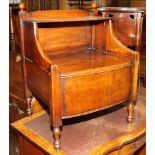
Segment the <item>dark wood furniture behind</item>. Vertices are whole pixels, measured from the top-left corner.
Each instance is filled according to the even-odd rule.
[[[19,11],[18,4],[10,4],[9,7],[9,48],[10,52],[16,53],[20,53],[20,31],[18,11]]]
[[[78,7],[76,8],[82,10],[85,9],[83,10],[90,9],[91,8],[92,0],[67,0],[66,2],[70,7],[74,6]]]
[[[22,118],[27,116],[27,109],[26,98],[24,95],[24,83],[23,78],[21,61],[15,61],[17,60],[19,56],[17,53],[12,53],[14,52],[10,51],[9,56],[9,123],[15,122],[16,121]],[[10,155],[15,155],[19,154],[19,147],[17,133],[11,128],[9,128],[9,147]],[[33,99],[32,102],[33,109],[33,113],[34,113],[41,110],[42,108],[42,106],[36,101],[38,100]]]
[[[145,87],[146,85],[146,14],[144,14],[143,26],[142,39],[141,47],[140,58],[140,77],[141,77]]]
[[[23,0],[24,4],[25,3],[27,11],[31,11],[42,10],[55,10],[59,9],[59,0]]]
[[[144,11],[146,9],[142,8],[138,8],[124,7],[101,7],[103,8],[98,8],[98,9],[102,14],[103,17],[109,17],[113,18],[113,30],[115,35],[120,41],[123,44],[129,48],[133,50],[140,51],[141,49],[142,30],[143,21]]]
[[[32,96],[37,96],[50,108],[50,120],[53,131],[55,149],[60,149],[60,137],[61,133],[62,119],[84,115],[119,104],[125,101],[128,101],[128,122],[133,122],[133,115],[134,105],[137,99],[137,87],[139,58],[139,53],[131,50],[121,44],[114,35],[112,29],[112,23],[110,18],[94,16],[89,15],[90,12],[78,10],[61,10],[39,11],[28,13],[23,10],[23,5],[21,5],[20,15],[22,58],[24,78],[24,83],[26,90],[26,95],[29,115],[32,111],[31,104],[31,100]],[[104,42],[106,39],[106,50],[103,49]]]

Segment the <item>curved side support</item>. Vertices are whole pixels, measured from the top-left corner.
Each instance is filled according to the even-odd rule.
[[[34,29],[34,37],[36,45],[38,51],[37,54],[38,52],[43,60],[41,61],[45,61],[45,64],[46,62],[48,67],[51,63],[51,61],[46,55],[43,51],[41,46],[38,40],[39,40],[38,37],[38,31],[37,24],[35,23],[33,23]]]
[[[60,142],[60,138],[61,132],[60,128],[62,125],[62,107],[61,90],[61,84],[59,75],[58,70],[58,66],[56,65],[51,65],[51,87],[50,104],[50,116],[51,124],[53,128],[54,143],[54,147],[56,150],[60,149],[61,145]]]
[[[37,39],[37,25],[34,23],[30,23],[24,22],[24,18],[26,18],[28,14],[25,10],[24,12],[25,7],[23,3],[19,5],[20,11],[19,10],[20,28],[20,32],[21,50],[22,66],[22,70],[24,85],[24,92],[27,103],[27,111],[29,116],[32,112],[32,104],[31,106],[32,93],[29,88],[28,85],[28,79],[27,79],[29,75],[27,75],[27,71],[32,69],[31,67],[29,68],[26,67],[30,67],[25,64],[27,63],[28,64],[37,63],[32,66],[38,66],[42,68],[45,70],[49,71],[51,63],[49,59],[44,55],[39,43]],[[38,64],[40,65],[37,65]]]
[[[110,19],[109,23],[106,23],[106,46],[107,52],[111,52],[116,54],[120,54],[126,56],[130,58],[137,59],[135,58],[139,56],[139,53],[136,51],[134,51],[128,48],[121,43],[115,36],[113,32],[112,26],[112,22]]]
[[[39,64],[40,67],[44,68],[44,69],[49,71],[50,69],[51,62],[50,60],[43,51],[41,46],[39,42],[38,35],[38,27],[37,23],[35,23],[25,22],[24,19],[28,17],[26,16],[29,16],[29,13],[28,13],[22,9],[21,10],[19,13],[20,22],[21,34],[21,38],[22,50],[21,50],[23,54],[22,53],[23,58],[27,58],[26,59],[36,63]]]
[[[132,80],[131,97],[131,102],[135,103],[137,100],[138,83],[138,77],[139,61],[139,53],[136,51],[131,50],[122,44],[114,35],[112,28],[112,22],[110,19],[109,23],[106,23],[106,50],[108,53],[112,53],[120,55],[125,56],[131,59],[133,63],[132,74]]]

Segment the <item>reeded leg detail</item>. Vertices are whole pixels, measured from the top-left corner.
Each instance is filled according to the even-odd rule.
[[[61,134],[61,131],[59,127],[54,127],[53,130],[54,143],[54,147],[56,151],[57,150],[61,148],[60,138]]]
[[[28,97],[27,100],[27,113],[29,117],[32,113],[32,104],[31,106],[32,97]]]
[[[128,118],[127,119],[128,123],[132,123],[134,118],[133,116],[134,110],[134,106],[133,102],[130,102],[127,107],[128,114]]]

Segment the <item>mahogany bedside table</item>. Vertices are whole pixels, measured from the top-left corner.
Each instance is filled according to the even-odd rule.
[[[51,131],[53,134],[54,139],[53,141],[55,149],[61,149],[61,129],[63,126],[63,120],[76,117],[82,116],[118,105],[126,101],[128,116],[124,117],[124,120],[130,123],[134,120],[133,113],[137,98],[138,69],[139,63],[139,53],[128,48],[121,44],[118,39],[114,36],[112,26],[111,18],[95,16],[86,11],[78,10],[51,10],[45,11],[25,12],[23,9],[23,3],[20,6],[21,11],[19,12],[21,33],[21,52],[24,82],[26,87],[27,109],[29,115],[32,115],[31,99],[35,97],[39,98],[44,104],[48,106],[50,113],[50,117]],[[104,49],[104,41],[106,41],[106,49]]]

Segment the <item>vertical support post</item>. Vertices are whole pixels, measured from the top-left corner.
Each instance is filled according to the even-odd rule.
[[[92,45],[92,47],[91,47],[93,51],[95,48],[95,29],[96,27],[94,23],[93,22],[92,29],[92,39],[91,37],[92,41],[91,39]]]
[[[83,0],[79,0],[79,9],[82,10],[83,10]]]
[[[138,81],[139,75],[138,77],[139,73],[139,53],[137,52],[135,56],[135,57],[133,65],[133,69],[132,82],[132,100],[133,104],[135,104],[137,100],[138,85]]]
[[[9,27],[10,33],[9,31],[10,39],[10,48],[13,53],[17,52],[15,50],[15,38],[14,34],[15,36],[14,32],[14,28],[13,19],[12,8],[13,7],[9,6]]]
[[[134,105],[132,101],[128,103],[127,108],[128,114],[128,118],[127,119],[128,123],[132,123],[134,118],[133,114],[134,112]]]
[[[134,118],[133,114],[134,112],[134,107],[136,103],[137,99],[138,86],[138,82],[139,66],[139,54],[138,51],[135,55],[134,62],[133,62],[132,77],[132,87],[131,94],[131,98],[130,102],[127,107],[128,115],[128,119],[127,119],[129,123],[132,123]]]
[[[142,12],[143,13],[139,12],[141,13],[137,13],[137,17],[136,28],[136,36],[135,40],[136,44],[135,50],[139,52],[141,52],[141,45],[142,35],[142,31],[143,19],[144,13]],[[139,78],[139,83],[138,84],[140,88],[140,62],[139,64],[139,76],[138,74]]]
[[[139,52],[141,51],[141,45],[142,31],[143,19],[144,13],[140,13],[142,12],[138,13],[137,14],[137,19],[136,26],[137,24],[136,29],[137,27],[136,32],[136,46],[135,50]]]
[[[57,150],[61,148],[60,138],[61,134],[61,130],[60,128],[62,125],[62,111],[61,94],[61,86],[60,79],[58,71],[58,66],[56,65],[51,65],[51,88],[50,105],[50,116],[51,124],[53,128],[54,145],[54,148]]]
[[[31,103],[32,99],[32,96],[28,96],[30,97],[27,97],[27,113],[29,117],[32,113],[32,101]]]
[[[94,50],[95,48],[95,36],[96,30],[96,26],[93,22],[91,28],[91,38],[90,45],[89,49]],[[98,9],[97,11],[96,6],[97,8],[96,3],[92,3],[92,7],[91,5],[92,9],[90,11],[90,16],[97,16],[98,14]]]
[[[21,51],[22,68],[22,73],[24,85],[24,92],[27,104],[27,114],[30,115],[32,114],[32,105],[31,107],[32,94],[27,85],[26,70],[25,61],[24,56],[25,58],[25,54],[24,39],[24,27],[22,19],[25,13],[24,8],[25,10],[25,5],[26,4],[23,3],[19,4],[20,12],[19,11],[20,26],[20,32],[21,30],[20,34],[21,48],[20,52]]]

